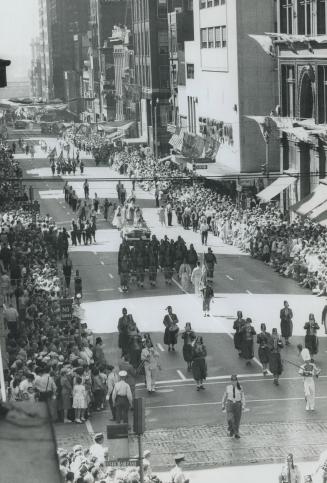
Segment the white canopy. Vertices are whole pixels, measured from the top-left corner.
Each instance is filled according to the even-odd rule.
[[[282,191],[290,186],[295,183],[296,179],[296,178],[289,176],[281,176],[259,193],[258,192],[257,197],[261,199],[262,201],[267,202],[282,192]]]

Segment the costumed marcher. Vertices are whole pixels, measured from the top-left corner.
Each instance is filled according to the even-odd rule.
[[[129,407],[132,407],[133,403],[132,393],[130,386],[126,383],[127,371],[120,371],[118,375],[120,379],[115,385],[113,390],[112,399],[113,403],[116,408],[116,420],[120,425],[121,421],[127,424],[128,422],[128,413]]]
[[[321,329],[320,328],[318,324],[315,320],[314,314],[310,312],[309,317],[309,321],[305,323],[304,328],[306,331],[305,342],[305,346],[309,351],[311,356],[312,362],[313,360],[313,356],[317,354],[318,353],[319,343],[317,335],[317,330]]]
[[[185,258],[183,262],[180,266],[179,271],[179,276],[183,290],[186,292],[188,291],[190,283],[192,273],[190,265],[188,264],[186,259]]]
[[[240,311],[237,311],[237,319],[234,321],[233,328],[235,330],[234,339],[234,345],[235,349],[238,351],[240,358],[242,354],[242,334],[241,330],[245,325],[245,320],[243,317],[242,311],[238,310]]]
[[[297,465],[294,464],[294,461],[293,456],[290,452],[287,457],[285,465],[282,468],[282,470],[279,476],[279,483],[302,483],[302,476],[300,471]]]
[[[238,380],[237,375],[231,375],[231,383],[226,388],[222,401],[222,410],[225,411],[226,409],[229,436],[238,439],[240,438],[239,430],[242,412],[245,408],[245,397],[243,389]]]
[[[217,262],[216,257],[213,253],[211,248],[208,248],[208,254],[207,252],[204,256],[204,263],[206,267],[207,271],[207,280],[212,282],[213,284],[214,271],[215,265]]]
[[[183,347],[183,356],[184,360],[187,364],[187,371],[191,371],[192,367],[192,366],[193,344],[196,338],[195,332],[192,330],[190,321],[185,324],[185,330],[181,336],[184,342]]]
[[[214,297],[214,292],[212,286],[212,284],[208,281],[202,289],[203,305],[203,316],[205,317],[209,317],[210,315],[210,306],[211,302]]]
[[[191,277],[191,281],[194,287],[195,295],[200,296],[201,294],[200,286],[201,280],[201,271],[200,262],[197,262],[196,266],[195,267],[192,272]]]
[[[128,327],[128,321],[129,321],[126,308],[123,308],[122,311],[123,316],[119,318],[118,325],[118,346],[121,350],[122,352],[122,356],[128,353],[128,347],[129,341],[127,329]]]
[[[273,328],[272,331],[271,336],[269,340],[269,370],[273,375],[274,383],[277,387],[279,384],[279,378],[283,370],[280,352],[281,348],[283,348],[283,343],[281,337],[277,332],[277,328]]]
[[[156,382],[158,370],[161,370],[160,362],[159,357],[159,352],[154,348],[152,344],[151,339],[144,339],[143,348],[141,354],[141,359],[144,364],[146,383],[147,390],[149,394],[154,393],[156,389]]]
[[[315,383],[314,378],[318,378],[321,371],[317,367],[311,360],[311,356],[308,352],[305,357],[307,357],[303,365],[301,365],[299,372],[300,375],[303,376],[304,388],[304,392],[306,403],[306,411],[314,411],[315,407]]]
[[[257,336],[257,342],[259,346],[258,350],[258,354],[259,360],[262,365],[263,371],[263,375],[267,375],[268,373],[269,355],[269,341],[271,336],[270,335],[266,330],[266,324],[262,323],[261,326],[261,331]]]
[[[203,342],[203,338],[201,336],[197,336],[193,347],[192,356],[192,369],[193,377],[196,382],[197,386],[197,391],[204,390],[203,384],[207,377],[207,365],[206,363],[207,351],[206,347]]]
[[[251,365],[251,361],[254,356],[254,336],[256,335],[256,331],[252,325],[252,318],[246,318],[244,327],[240,330],[241,350],[241,357],[247,361],[245,365]]]
[[[179,322],[177,316],[172,312],[172,308],[173,307],[169,306],[165,309],[169,312],[165,315],[163,322],[163,323],[165,327],[164,340],[164,344],[169,346],[168,347],[168,351],[175,351],[175,346],[177,343],[177,339],[179,330],[178,323]]]
[[[281,331],[281,335],[285,340],[285,344],[287,347],[290,343],[289,344],[289,339],[292,335],[293,331],[293,314],[292,310],[289,306],[288,302],[285,299],[284,303],[284,307],[280,310],[280,316],[281,324],[280,322]]]

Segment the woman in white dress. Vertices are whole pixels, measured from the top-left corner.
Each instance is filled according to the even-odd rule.
[[[113,226],[117,227],[117,228],[119,231],[122,227],[122,223],[121,208],[119,205],[117,208],[112,222]]]

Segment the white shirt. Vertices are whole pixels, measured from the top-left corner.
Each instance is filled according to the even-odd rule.
[[[176,466],[171,470],[170,474],[171,482],[174,483],[183,483],[187,480],[186,479],[181,468],[177,466]]]
[[[90,446],[89,451],[91,456],[96,457],[98,461],[100,464],[104,464],[105,462],[105,458],[108,452],[108,449],[103,447],[101,444],[95,443],[94,444]]]

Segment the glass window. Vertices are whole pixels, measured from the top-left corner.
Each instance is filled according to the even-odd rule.
[[[194,64],[187,64],[187,78],[190,79],[194,79]]]
[[[216,27],[215,30],[215,48],[221,48],[221,27]]]
[[[213,48],[214,46],[214,28],[212,27],[210,28],[208,28],[208,48]]]
[[[160,65],[159,68],[160,84],[160,88],[167,89],[170,87],[170,71],[168,66],[166,66]]]
[[[206,8],[206,0],[199,0],[200,2],[200,9],[202,9]]]
[[[281,33],[285,33],[292,34],[293,32],[293,4],[292,0],[280,0],[280,29]]]
[[[213,6],[213,0],[207,0],[207,8],[209,8]]]
[[[312,11],[312,0],[297,0],[297,13],[298,27],[298,31],[297,33],[301,35],[310,35],[311,33]]]
[[[200,30],[201,42],[201,48],[207,48],[208,44],[208,40],[207,29],[202,29]]]
[[[167,7],[167,0],[158,0],[158,17],[161,18],[166,18],[168,14]]]
[[[318,68],[318,122],[325,124],[327,123],[327,65],[319,65]]]
[[[222,46],[223,48],[227,46],[227,30],[226,26],[222,26],[221,29]]]
[[[326,34],[326,0],[317,0],[317,33],[320,34]]]
[[[159,54],[168,54],[168,31],[164,30],[158,32],[158,40]]]
[[[219,6],[220,4],[220,0],[214,0],[214,6]]]

